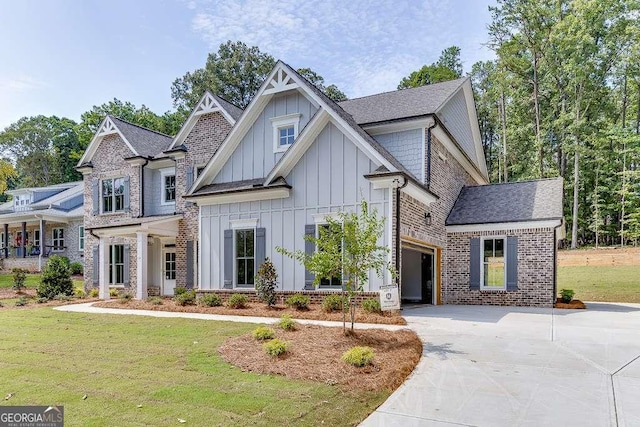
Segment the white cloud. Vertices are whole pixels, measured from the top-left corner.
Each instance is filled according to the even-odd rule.
[[[204,38],[213,52],[227,40],[240,40],[250,45],[254,45],[295,67],[310,67],[323,76],[328,83],[336,83],[350,98],[395,89],[401,78],[422,65],[436,60],[441,50],[450,45],[473,44],[462,36],[458,19],[457,5],[450,5],[448,0],[398,0],[385,2],[326,0],[301,1],[297,0],[266,1],[261,0],[215,0],[205,3],[189,3],[188,7],[195,9],[191,27]],[[480,56],[475,50],[468,58]]]
[[[21,75],[13,78],[0,79],[0,90],[11,92],[21,92],[33,90],[48,86],[48,84],[42,80],[33,77],[28,75]]]

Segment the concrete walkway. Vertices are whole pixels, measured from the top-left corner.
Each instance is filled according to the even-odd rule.
[[[176,312],[148,310],[128,309],[120,309],[93,307],[93,303],[83,303],[55,307],[54,310],[69,312],[85,313],[104,314],[130,315],[166,318],[183,318],[204,320],[225,321],[245,323],[268,324],[276,324],[281,319],[272,317],[260,317],[228,315]],[[394,331],[409,328],[406,326],[394,325],[357,323],[353,326],[357,329],[381,329]],[[299,324],[316,325],[330,327],[343,327],[342,322],[318,320],[300,319],[295,319]]]
[[[424,354],[417,368],[404,384],[364,422],[362,426],[436,426],[459,425],[499,426],[640,426],[640,304],[587,303],[589,310],[563,310],[474,306],[442,306],[405,309],[403,313],[411,328],[419,334],[424,343]]]

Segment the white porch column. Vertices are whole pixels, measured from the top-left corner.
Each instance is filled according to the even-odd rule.
[[[137,232],[137,276],[136,299],[145,299],[148,295],[147,289],[148,271],[148,233],[144,232]]]
[[[99,287],[99,298],[105,300],[109,300],[110,298],[109,292],[108,273],[108,256],[107,251],[109,247],[105,238],[100,236],[99,243]]]
[[[44,243],[45,234],[44,233],[44,220],[41,218],[39,222],[40,245],[39,249],[38,260],[38,271],[42,271],[42,259],[44,251],[45,246]]]

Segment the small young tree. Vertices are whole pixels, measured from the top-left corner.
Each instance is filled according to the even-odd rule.
[[[295,259],[302,263],[306,269],[315,274],[314,285],[317,286],[322,278],[343,277],[343,294],[348,302],[347,306],[343,311],[343,328],[346,334],[346,312],[348,308],[351,324],[351,333],[354,329],[355,317],[355,304],[353,300],[357,293],[362,291],[364,285],[367,281],[370,270],[374,270],[379,277],[383,277],[388,269],[395,277],[395,271],[389,264],[387,260],[388,248],[378,244],[378,240],[383,236],[385,219],[378,218],[376,209],[370,210],[367,202],[363,200],[360,205],[360,213],[346,212],[339,212],[337,218],[327,217],[327,227],[319,228],[319,237],[305,236],[305,239],[315,244],[318,250],[309,256],[303,251],[290,251],[280,247],[275,248],[278,252]]]
[[[274,306],[276,302],[276,296],[277,280],[278,276],[275,267],[268,257],[267,257],[263,263],[261,264],[255,277],[255,288],[259,300],[267,304],[268,307]]]
[[[16,267],[12,268],[13,282],[13,289],[19,294],[25,287],[26,276],[27,270],[20,268]]]
[[[43,298],[52,299],[58,295],[63,295],[70,296],[74,294],[73,284],[68,263],[61,256],[53,255],[49,260],[43,270],[40,282],[37,288],[37,296]]]

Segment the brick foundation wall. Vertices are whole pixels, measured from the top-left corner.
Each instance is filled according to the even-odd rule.
[[[296,294],[303,294],[309,296],[311,304],[321,304],[323,299],[330,295],[340,294],[336,291],[276,291],[277,299],[277,304],[284,304],[284,300],[290,296]],[[255,303],[260,302],[257,297],[255,289],[235,289],[233,290],[199,290],[195,292],[199,296],[207,294],[216,294],[220,296],[223,302],[226,302],[231,295],[238,293],[246,296],[249,302]],[[354,297],[354,301],[359,304],[366,299],[372,298],[379,299],[379,292],[361,292]]]
[[[449,233],[447,248],[449,255],[446,261],[448,274],[448,284],[444,291],[443,300],[445,304],[472,304],[552,307],[554,300],[554,267],[555,259],[554,255],[555,235],[553,228],[540,229],[508,230],[477,232]],[[473,290],[469,289],[470,273],[470,238],[484,236],[518,236],[518,291]]]

